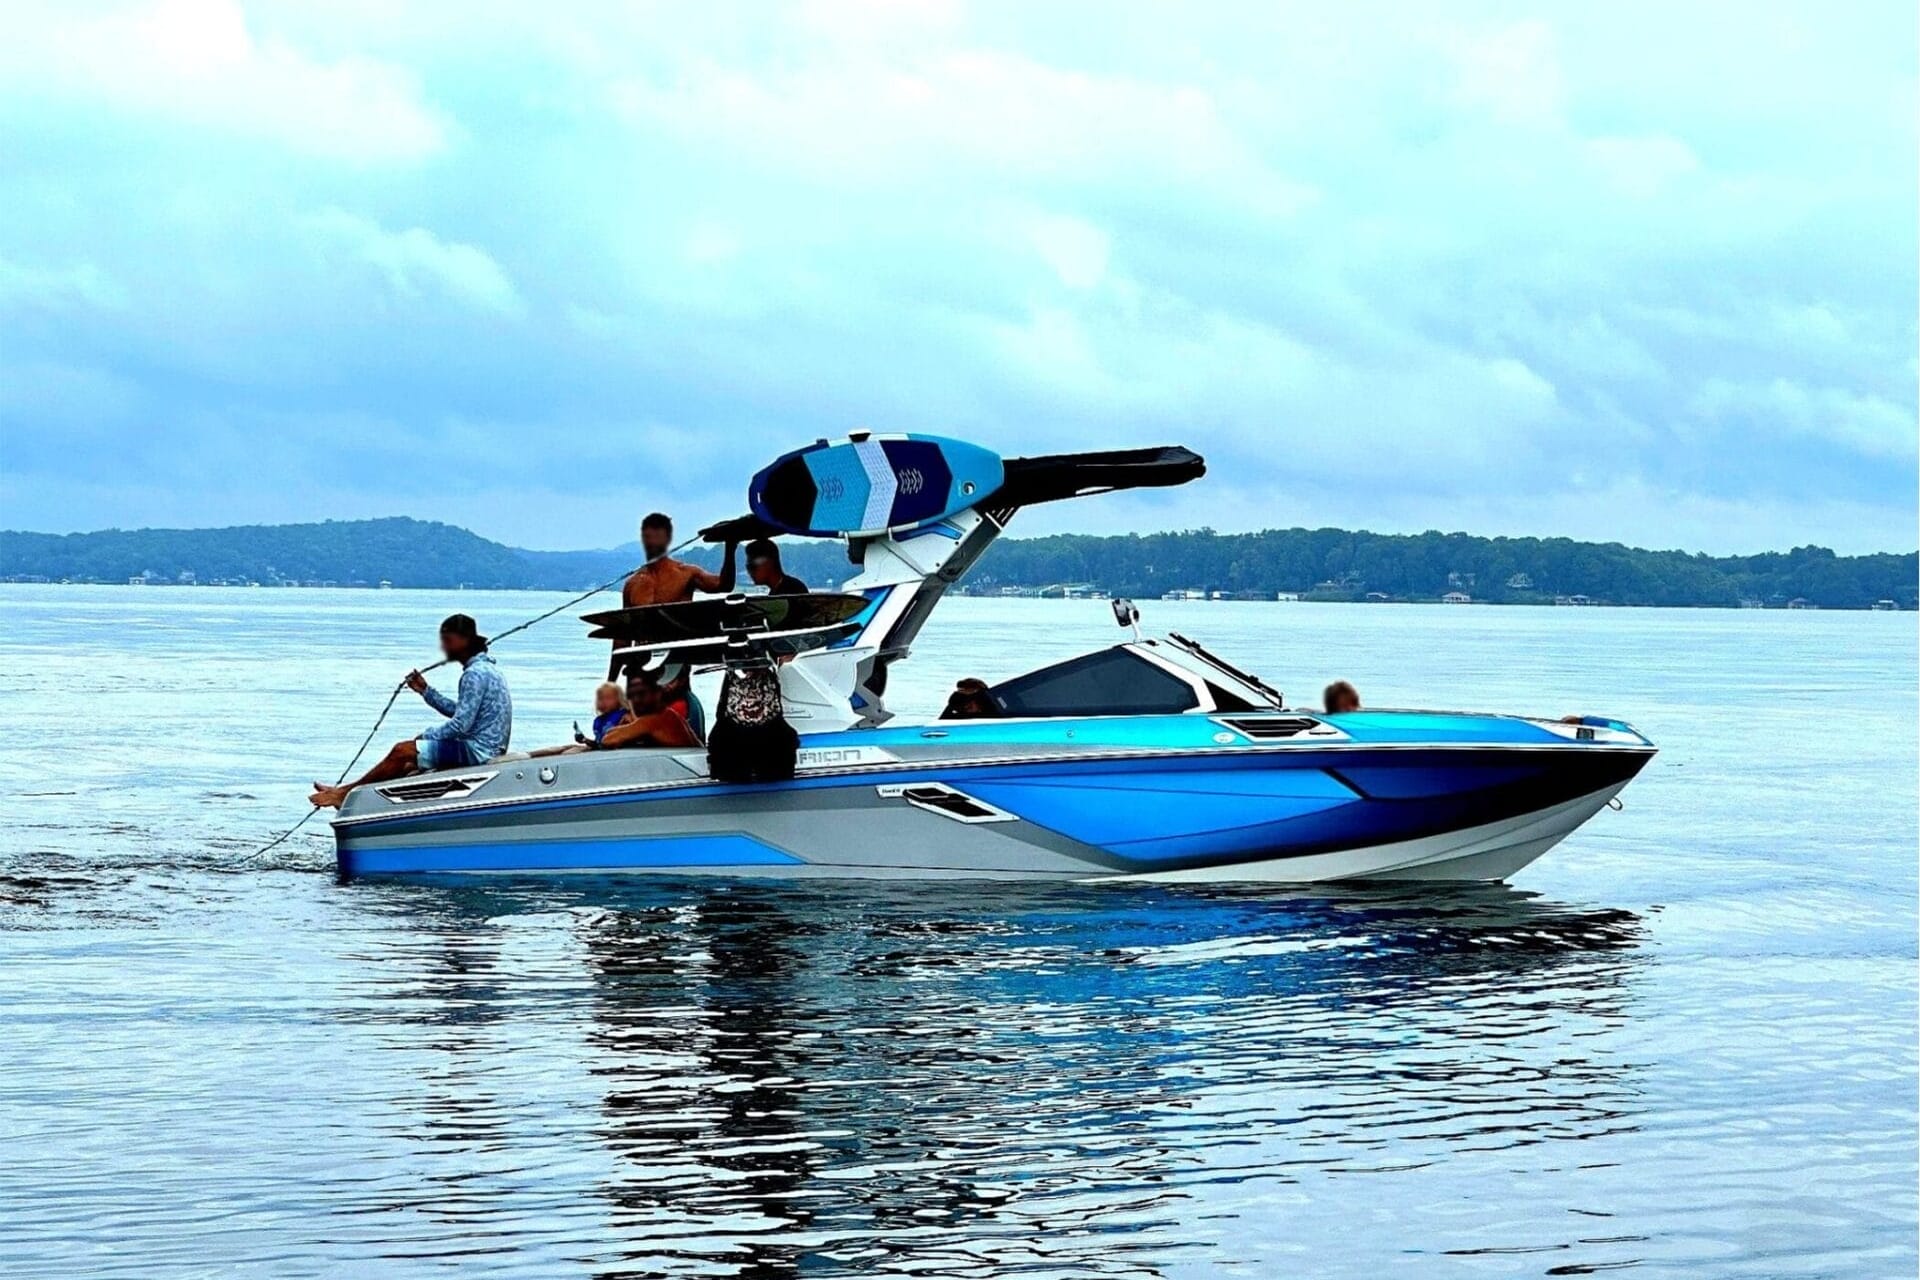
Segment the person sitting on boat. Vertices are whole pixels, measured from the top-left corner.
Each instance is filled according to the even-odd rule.
[[[590,742],[602,741],[607,731],[632,718],[632,708],[627,694],[620,686],[611,682],[604,682],[597,687],[595,697],[595,717],[593,721]]]
[[[666,662],[650,669],[636,663],[627,666],[626,691],[630,711],[649,704],[657,697],[661,707],[680,715],[699,736],[699,729],[693,709],[694,704],[687,689],[688,669],[686,664]]]
[[[698,739],[705,741],[707,723],[705,709],[691,688],[691,666],[684,663],[669,663],[660,668],[659,679],[666,705],[681,715]]]
[[[380,762],[355,782],[332,785],[316,782],[309,802],[318,807],[338,807],[355,787],[420,772],[464,767],[488,762],[508,749],[511,734],[512,703],[507,684],[488,650],[488,642],[471,616],[455,613],[441,624],[439,638],[445,660],[462,665],[456,702],[432,687],[418,669],[409,673],[404,683],[446,719],[414,739],[397,742]]]
[[[630,670],[627,687],[631,716],[623,722],[612,726],[588,749],[599,750],[633,747],[672,748],[695,747],[702,745],[685,718],[684,703],[671,702],[656,673],[642,669]]]
[[[743,550],[748,576],[755,584],[765,587],[769,596],[809,595],[809,587],[802,581],[786,573],[782,565],[779,548],[772,540],[761,538],[748,543]]]
[[[732,592],[735,582],[735,542],[726,542],[720,571],[715,573],[670,557],[668,553],[674,537],[671,518],[661,512],[647,514],[641,525],[641,544],[648,561],[628,577],[623,589],[623,605],[629,607],[685,602],[692,599],[695,591],[723,594]]]
[[[631,704],[627,694],[617,683],[605,682],[598,686],[595,693],[595,715],[590,736],[579,732],[577,720],[574,744],[543,748],[528,753],[528,759],[581,753],[590,750],[603,741],[607,731],[631,719],[632,715]]]
[[[988,685],[978,678],[968,677],[957,681],[955,689],[950,695],[940,718],[946,720],[993,718],[1002,714],[1001,709],[992,697]]]
[[[1349,681],[1338,680],[1326,686],[1323,692],[1323,707],[1326,713],[1339,713],[1359,711],[1362,704],[1356,688]]]

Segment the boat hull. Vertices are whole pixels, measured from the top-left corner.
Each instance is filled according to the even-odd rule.
[[[697,753],[622,752],[490,766],[461,794],[424,802],[358,794],[335,828],[343,876],[613,873],[801,878],[1146,880],[1172,882],[1307,882],[1374,878],[1502,879],[1539,857],[1610,801],[1652,756],[1652,746],[1557,742],[1313,742],[1221,746],[1212,733],[1187,744],[985,741],[943,730],[910,740],[838,735],[810,741],[803,776],[782,784],[737,786],[711,782]]]

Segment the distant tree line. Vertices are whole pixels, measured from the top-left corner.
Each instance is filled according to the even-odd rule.
[[[1287,529],[1230,535],[1206,530],[1123,536],[1062,535],[1001,541],[966,581],[979,590],[1087,583],[1111,593],[1149,597],[1180,590],[1339,599],[1436,599],[1453,590],[1493,602],[1532,603],[1569,595],[1622,605],[1735,606],[1746,600],[1778,605],[1798,598],[1825,608],[1866,608],[1885,598],[1913,608],[1920,583],[1920,554],[1839,555],[1815,545],[1751,556],[1718,557],[1552,538],[1486,538],[1463,534],[1388,535],[1332,529]],[[617,575],[641,559],[637,546],[574,553],[518,550],[444,523],[389,519],[198,530],[117,530],[67,535],[0,531],[0,576],[117,583],[146,574],[158,581],[249,581],[444,587],[580,589]],[[839,543],[801,542],[786,546],[787,568],[818,587],[831,587],[853,572]],[[692,555],[711,565],[715,552]]]
[[[1296,528],[1240,534],[1200,531],[1116,536],[1061,535],[1005,542],[990,552],[972,579],[979,586],[1088,582],[1115,594],[1154,596],[1176,589],[1362,600],[1372,593],[1402,599],[1436,599],[1454,590],[1488,602],[1531,603],[1572,595],[1622,605],[1735,606],[1748,599],[1777,605],[1797,598],[1828,608],[1866,608],[1885,598],[1912,608],[1920,578],[1920,554],[1844,556],[1814,545],[1750,556],[1719,557],[1553,538],[1491,538],[1434,532],[1411,535]]]
[[[147,573],[170,583],[186,572],[201,582],[218,580],[362,583],[374,586],[384,580],[396,587],[517,587],[529,585],[529,566],[522,553],[454,526],[405,518],[186,530],[114,530],[66,535],[0,531],[0,576],[39,575],[54,579],[124,582]]]

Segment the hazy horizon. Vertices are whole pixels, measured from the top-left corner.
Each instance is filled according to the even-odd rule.
[[[45,530],[0,528],[0,532],[59,537],[109,533],[172,532],[211,532],[268,527],[289,527],[397,519],[446,524],[510,549],[552,554],[621,552],[638,546],[638,537],[612,544],[544,547],[528,546],[461,523],[397,513],[350,517],[324,517],[294,521],[257,521],[240,524],[111,526],[80,530]],[[1209,526],[1179,528],[1087,530],[1097,536],[1154,536],[1209,532],[1222,536],[1241,536],[1298,529],[1334,529],[1348,533],[1395,537],[1413,537],[1431,533],[1486,538],[1551,538],[1571,536],[1555,534],[1502,534],[1463,528],[1390,529],[1363,525],[1295,524],[1226,530]],[[1802,546],[1828,546],[1808,539],[1714,553],[1697,547],[1657,545],[1620,539],[1574,538],[1578,542],[1616,542],[1636,550],[1734,557],[1787,552]],[[1077,530],[1050,529],[1035,531],[1024,528],[1029,513],[1023,510],[1003,535],[1009,538],[1040,537]],[[1907,555],[1920,549],[1917,545],[1849,550],[1827,547],[1841,555]],[[716,516],[693,522],[676,520],[676,537],[684,541],[702,526],[726,517]],[[833,540],[781,535],[785,541],[808,543]]]

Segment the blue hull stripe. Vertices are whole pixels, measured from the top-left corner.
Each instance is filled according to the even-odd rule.
[[[482,843],[445,846],[382,848],[341,851],[340,871],[347,875],[425,873],[438,871],[563,870],[701,868],[795,864],[803,860],[743,834]]]
[[[944,781],[972,791],[999,783],[1022,783],[1037,787],[1092,785],[1108,788],[1128,787],[1133,776],[1148,775],[1150,789],[1164,791],[1178,786],[1177,777],[1187,775],[1205,792],[1287,794],[1304,783],[1311,795],[1341,783],[1326,770],[1345,774],[1360,761],[1336,752],[1292,750],[1218,756],[1122,758],[1043,762],[1006,761],[988,764],[932,763],[920,768],[796,778],[788,782],[753,784],[701,783],[657,789],[522,801],[460,811],[497,817],[529,812],[752,794]],[[1440,797],[1463,786],[1472,787],[1471,774],[1482,767],[1504,772],[1519,762],[1473,760],[1438,752],[1441,769],[1429,771],[1423,792]],[[1562,749],[1551,757],[1550,770],[1583,774],[1595,768],[1635,773],[1645,757]],[[437,827],[449,813],[411,814],[404,812],[357,822],[340,834],[349,842],[363,833],[385,833]],[[1398,763],[1403,771],[1420,763],[1427,753],[1410,754]],[[1341,788],[1349,795],[1365,790],[1348,783]],[[1263,774],[1270,780],[1254,782],[1247,776]],[[1395,788],[1403,797],[1409,788]]]
[[[1192,775],[1196,790],[1182,794],[1177,788],[1180,775],[1153,773],[1139,779],[1147,785],[1110,786],[1082,778],[1063,783],[1046,780],[966,783],[967,794],[1081,842],[1111,849],[1117,845],[1237,830],[1360,802],[1354,792],[1320,770],[1288,770],[1266,775],[1243,772],[1231,778],[1214,775]],[[1235,780],[1242,785],[1237,793],[1226,789]],[[1116,779],[1131,784],[1135,778]]]

